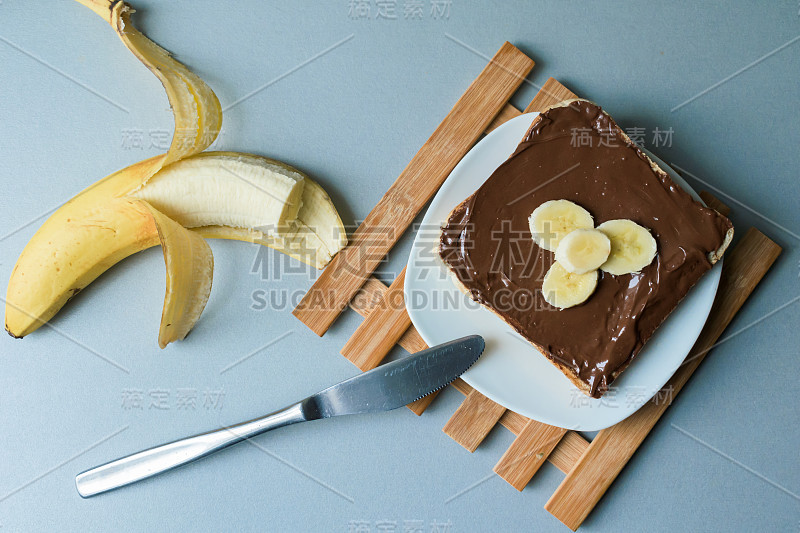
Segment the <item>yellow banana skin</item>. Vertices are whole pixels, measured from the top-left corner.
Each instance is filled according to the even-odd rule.
[[[163,350],[171,341],[184,339],[202,314],[211,291],[213,267],[213,256],[209,246],[200,235],[189,231],[144,201],[138,201],[147,207],[153,217],[162,247],[167,272],[166,291],[159,334],[159,345]]]
[[[123,197],[126,193],[140,185],[142,168],[149,168],[165,156],[144,161],[113,174],[97,183],[71,200],[54,212],[30,240],[20,256],[12,272],[6,295],[6,329],[13,337],[24,337],[52,318],[67,301],[114,264],[134,253],[160,243],[157,228],[150,212],[143,203]]]

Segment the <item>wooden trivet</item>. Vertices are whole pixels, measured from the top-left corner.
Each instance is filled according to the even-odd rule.
[[[427,347],[402,306],[405,269],[389,287],[370,275],[457,164],[482,134],[523,113],[507,102],[533,67],[533,61],[509,43],[503,45],[373,210],[355,232],[350,245],[336,256],[295,310],[294,315],[321,336],[348,305],[366,318],[343,348],[342,353],[363,371],[376,367],[396,343],[412,354]],[[443,428],[446,433],[471,453],[498,423],[518,435],[493,470],[517,490],[522,490],[546,460],[567,474],[544,507],[572,530],[577,530],[719,338],[781,252],[779,246],[753,227],[725,255],[718,292],[703,331],[681,367],[654,398],[627,419],[598,433],[590,443],[578,433],[528,419],[489,400],[460,379],[451,385],[467,397]],[[536,111],[576,95],[550,77],[523,112]],[[437,395],[432,394],[408,406],[419,416]],[[727,216],[728,207],[704,191],[703,201]]]

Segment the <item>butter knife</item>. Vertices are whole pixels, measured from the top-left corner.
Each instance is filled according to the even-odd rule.
[[[344,415],[386,411],[401,407],[442,388],[453,381],[477,361],[484,348],[484,340],[478,334],[449,342],[384,365],[334,385],[299,402],[260,418],[168,443],[124,457],[80,473],[76,478],[76,486],[80,495],[86,498],[140,481],[183,465],[270,430],[296,423]]]

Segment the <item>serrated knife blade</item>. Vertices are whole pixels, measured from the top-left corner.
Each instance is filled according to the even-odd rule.
[[[484,339],[476,335],[455,340],[378,367],[372,370],[339,383],[310,397],[305,401],[315,404],[319,412],[319,418],[326,418],[334,416],[391,410],[408,404],[449,384],[474,364],[484,350]]]

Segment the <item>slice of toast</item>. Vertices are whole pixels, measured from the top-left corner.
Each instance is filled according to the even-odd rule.
[[[581,98],[555,104],[537,116],[514,153],[495,171],[478,190],[453,210],[442,228],[439,253],[456,285],[465,293],[503,319],[557,366],[582,392],[600,398],[636,356],[647,341],[697,281],[718,261],[731,241],[734,227],[726,217],[694,200],[651,160],[599,106]],[[548,200],[568,199],[590,211],[596,225],[608,220],[629,219],[651,230],[659,248],[654,261],[640,272],[616,276],[601,271],[596,291],[583,304],[563,310],[550,306],[541,294],[542,278],[554,261],[553,254],[533,243],[527,221],[533,210]]]

